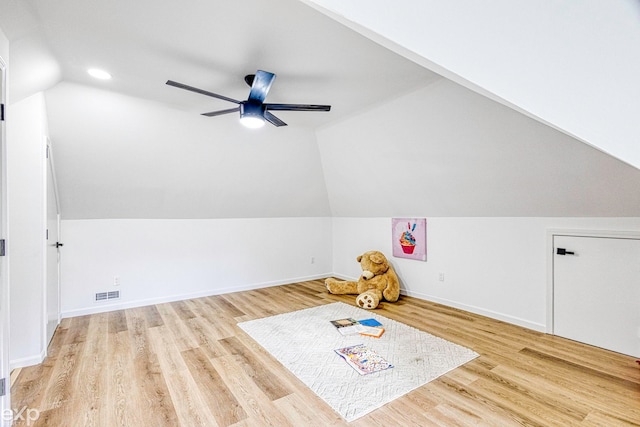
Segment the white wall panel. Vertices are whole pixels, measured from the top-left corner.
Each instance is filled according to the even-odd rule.
[[[62,309],[63,317],[209,295],[225,293],[323,277],[331,273],[331,218],[274,218],[270,219],[169,220],[62,220],[64,246],[61,251]],[[100,303],[94,303],[95,292],[121,290],[121,299]],[[120,285],[114,286],[116,275]]]
[[[46,186],[45,139],[47,128],[44,99],[41,92],[14,104],[10,104],[7,116],[7,151],[8,217],[9,237],[8,242],[10,277],[10,331],[11,341],[10,354],[12,367],[28,365],[40,362],[45,353],[44,340],[44,292],[46,209]]]
[[[406,294],[460,308],[540,331],[546,331],[547,315],[547,229],[554,228],[636,231],[640,229],[640,218],[455,218],[427,217],[427,262],[391,257],[391,218],[333,218],[333,262],[335,274],[348,278],[357,278],[361,271],[355,257],[367,250],[380,250],[390,259],[400,277],[402,290]],[[440,273],[444,273],[444,281],[439,280]]]

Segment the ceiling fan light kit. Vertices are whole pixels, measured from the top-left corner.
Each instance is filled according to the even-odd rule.
[[[254,129],[263,127],[265,123],[264,114],[264,110],[261,104],[250,103],[246,102],[242,102],[239,107],[240,115],[240,123],[248,128]]]
[[[258,128],[264,126],[265,120],[277,127],[288,125],[269,111],[330,111],[331,105],[291,104],[285,104],[265,103],[264,101],[275,79],[276,75],[259,69],[255,74],[246,75],[244,79],[251,88],[247,101],[240,101],[221,95],[170,80],[165,83],[168,85],[230,102],[238,104],[238,107],[201,114],[210,117],[236,112],[240,113],[240,122],[245,126],[251,128]]]

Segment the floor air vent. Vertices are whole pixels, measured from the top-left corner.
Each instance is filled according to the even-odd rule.
[[[114,299],[119,299],[120,297],[120,291],[110,291],[108,292],[99,292],[95,294],[95,300],[96,302],[100,301],[104,301]]]

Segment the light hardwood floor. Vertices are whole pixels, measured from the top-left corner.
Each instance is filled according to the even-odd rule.
[[[239,322],[338,301],[352,304],[355,297],[328,295],[321,280],[301,283],[67,319],[59,327],[50,346],[49,355],[42,364],[20,370],[12,389],[12,406],[18,410],[24,407],[40,410],[39,419],[30,425],[71,426],[327,426],[462,426],[473,425],[500,426],[640,426],[640,368],[633,358],[409,297],[403,297],[396,303],[385,303],[375,312],[475,350],[482,356],[349,424],[343,421],[335,412],[235,325]],[[27,425],[26,419],[15,425]]]

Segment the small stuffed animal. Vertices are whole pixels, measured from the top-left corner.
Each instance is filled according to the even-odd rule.
[[[378,251],[369,251],[357,257],[357,261],[361,264],[362,274],[357,282],[351,281],[339,281],[332,278],[325,279],[325,284],[329,292],[333,294],[353,294],[358,295],[356,298],[356,305],[365,309],[375,309],[383,298],[387,301],[394,302],[398,301],[400,290],[400,286],[398,278],[393,268],[389,263],[384,254]]]

